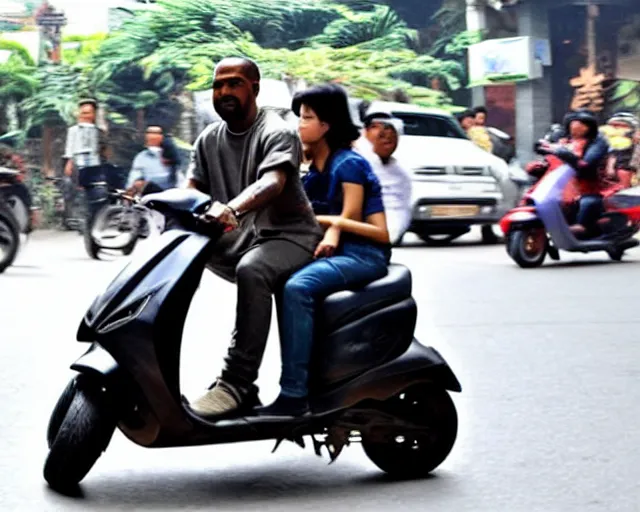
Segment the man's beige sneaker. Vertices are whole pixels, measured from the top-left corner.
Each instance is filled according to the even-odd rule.
[[[239,392],[231,385],[219,379],[214,386],[205,394],[190,404],[190,408],[197,414],[204,417],[208,417],[222,415],[238,409],[242,402],[242,398]]]

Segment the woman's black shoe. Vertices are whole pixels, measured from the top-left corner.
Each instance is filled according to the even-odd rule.
[[[258,416],[265,417],[299,417],[311,414],[307,397],[291,397],[283,395],[279,395],[277,399],[270,405],[262,407],[258,407],[254,410]]]

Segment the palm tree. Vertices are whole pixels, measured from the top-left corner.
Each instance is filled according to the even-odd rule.
[[[335,48],[343,48],[365,43],[372,49],[407,49],[408,43],[416,39],[416,32],[408,28],[406,23],[389,6],[375,6],[372,12],[356,13],[345,12],[345,16],[328,24],[321,34],[310,39],[312,44],[326,45]]]

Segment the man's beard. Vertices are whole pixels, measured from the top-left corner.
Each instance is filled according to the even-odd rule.
[[[244,119],[246,115],[242,106],[237,98],[228,96],[214,102],[214,109],[221,118],[226,121],[238,121]]]

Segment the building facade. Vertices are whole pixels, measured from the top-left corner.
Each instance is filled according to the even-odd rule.
[[[497,112],[496,123],[515,137],[521,160],[533,158],[533,146],[553,122],[559,122],[567,111],[577,108],[590,108],[604,118],[613,111],[626,110],[640,112],[640,0],[509,0],[497,13],[482,0],[467,0],[467,24],[469,30],[484,30],[487,38],[527,36],[548,42],[551,56],[551,65],[543,67],[541,76],[534,79],[473,88],[472,95],[474,105],[484,105]],[[504,31],[505,23],[495,24],[496,16],[508,20],[509,33]],[[495,25],[502,27],[502,33],[497,33]]]

